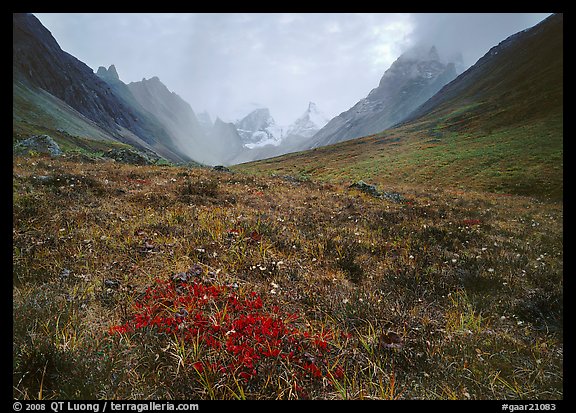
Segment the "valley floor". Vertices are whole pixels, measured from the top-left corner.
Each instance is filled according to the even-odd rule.
[[[563,203],[543,202],[530,197],[403,185],[378,189],[400,194],[401,198],[377,198],[343,184],[298,179],[287,176],[265,177],[182,167],[125,165],[113,162],[75,162],[64,158],[14,157],[13,168],[13,397],[19,399],[235,399],[563,399]]]

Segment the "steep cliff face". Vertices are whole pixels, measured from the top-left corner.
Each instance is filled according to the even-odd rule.
[[[134,113],[140,125],[154,136],[154,142],[151,142],[152,146],[156,147],[160,152],[164,152],[162,148],[167,148],[175,154],[178,154],[178,160],[188,160],[193,159],[187,155],[178,144],[178,140],[172,135],[170,129],[157,116],[142,105],[125,83],[121,81],[115,66],[116,65],[112,65],[107,69],[101,66],[97,71],[97,76],[106,81],[117,98]],[[172,155],[168,158],[174,158]]]
[[[324,127],[307,143],[303,149],[318,147],[377,133],[401,121],[415,109],[432,96],[446,84],[455,78],[457,74],[453,63],[444,63],[439,59],[436,47],[427,50],[415,49],[405,53],[396,60],[384,74],[377,88],[373,89],[368,96],[360,101],[347,111],[342,113],[333,119]]]
[[[196,160],[202,162],[206,161],[205,151],[206,151],[203,132],[194,112],[188,103],[181,98],[176,93],[172,92],[162,83],[157,76],[137,82],[132,82],[128,84],[128,88],[138,103],[146,110],[154,115],[168,130],[173,138],[176,145],[186,154]]]
[[[14,90],[18,92],[18,103],[27,104],[32,108],[28,111],[15,108],[15,112],[32,114],[41,112],[50,119],[43,119],[44,122],[65,127],[74,124],[74,133],[78,134],[78,128],[86,127],[85,137],[90,137],[95,130],[101,131],[98,135],[133,145],[142,149],[152,150],[159,155],[176,162],[185,161],[187,157],[174,148],[166,131],[161,127],[140,113],[124,98],[115,92],[114,88],[98,76],[84,63],[62,50],[50,32],[32,14],[16,13],[13,16],[13,76]],[[24,103],[26,95],[31,99]],[[49,103],[49,107],[42,107]]]
[[[169,132],[178,148],[186,155],[198,162],[210,165],[227,164],[227,160],[238,153],[242,148],[240,137],[226,124],[218,119],[212,126],[205,122],[201,123],[191,106],[177,94],[170,91],[157,76],[128,84],[128,88],[138,103],[146,110],[155,116]]]
[[[108,85],[102,80],[97,77],[89,67],[74,57],[62,50],[49,31],[31,14],[13,14],[13,74],[15,80],[24,81],[31,85],[42,89],[63,101],[90,119],[97,120],[111,132],[115,132],[118,125],[130,128],[135,125],[135,118],[112,94]]]

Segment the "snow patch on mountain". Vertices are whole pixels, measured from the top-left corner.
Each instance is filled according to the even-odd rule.
[[[272,145],[276,146],[281,143],[283,136],[283,128],[277,125],[268,108],[258,108],[249,113],[248,115],[235,123],[236,128],[244,146],[250,149],[267,145]]]
[[[328,123],[330,119],[320,111],[314,102],[309,102],[307,110],[291,125],[287,129],[286,136],[290,136],[294,135],[309,138],[313,136],[319,130]]]

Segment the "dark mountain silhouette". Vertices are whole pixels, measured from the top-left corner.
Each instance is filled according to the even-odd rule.
[[[143,149],[151,150],[168,159],[179,162],[189,160],[187,156],[177,151],[170,136],[162,127],[133,108],[127,100],[120,97],[109,84],[99,77],[84,63],[62,50],[51,34],[39,21],[36,17],[28,13],[14,13],[13,18],[13,76],[15,104],[26,104],[30,107],[15,107],[14,111],[20,119],[27,115],[33,120],[35,114],[40,113],[49,118],[51,124],[66,129],[71,124],[76,125],[75,133],[84,126],[87,128],[85,135],[90,138],[94,128],[99,131],[99,137],[127,143]],[[63,108],[66,104],[71,109]],[[70,119],[75,116],[81,119]]]
[[[457,76],[454,63],[442,63],[434,46],[429,49],[416,48],[405,53],[398,58],[384,74],[378,86],[371,91],[368,96],[360,101],[351,108],[334,118],[320,130],[304,145],[303,149],[319,147],[376,133],[385,129],[400,121],[437,92],[440,88]]]

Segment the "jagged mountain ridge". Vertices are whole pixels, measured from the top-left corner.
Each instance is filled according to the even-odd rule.
[[[512,123],[522,123],[532,117],[543,117],[549,112],[562,113],[563,91],[563,14],[559,13],[550,16],[535,26],[514,34],[493,47],[471,67],[452,82],[446,85],[436,94],[410,114],[401,124],[412,122],[418,119],[433,116],[443,116],[458,106],[474,106],[468,113],[473,116],[475,112],[494,112],[493,118],[500,117],[499,125],[508,127]],[[520,116],[511,118],[506,115],[512,113],[511,108],[518,108],[516,113]]]
[[[101,66],[97,72],[100,77],[108,82],[113,89],[132,105],[156,120],[169,132],[178,151],[198,162],[210,165],[227,164],[229,159],[243,149],[239,138],[227,125],[222,125],[220,120],[212,125],[210,118],[207,123],[201,123],[191,106],[176,93],[169,90],[157,76],[136,82],[132,82],[126,85],[120,79],[115,65],[111,65],[108,70]]]
[[[393,183],[410,183],[441,187],[461,188],[558,200],[563,199],[563,14],[554,14],[536,25],[509,37],[493,48],[467,70],[443,88],[402,122],[376,134],[327,146],[243,165],[237,168],[248,173],[267,174],[278,173],[296,176],[302,173],[308,173],[313,165],[313,177],[319,180],[338,181],[362,178],[374,184],[387,186]]]
[[[440,59],[436,49],[433,45],[429,50],[416,49],[410,50],[399,57],[383,75],[378,86],[371,91],[366,98],[362,99],[351,108],[334,118],[318,132],[300,149],[310,149],[377,133],[399,122],[438,91],[443,86],[457,76],[454,63],[443,63]]]
[[[246,149],[232,159],[232,163],[236,164],[273,157],[300,150],[300,147],[310,140],[310,138],[328,122],[328,118],[319,110],[317,105],[313,102],[309,102],[308,107],[301,116],[296,119],[293,123],[286,127],[279,127],[273,122],[274,128],[269,128],[261,132],[262,140],[252,143],[245,144]],[[236,123],[244,126],[253,127],[260,123],[264,129],[272,123],[267,120],[272,119],[268,108],[254,110],[246,117]],[[272,131],[281,131],[280,138],[273,136]],[[251,133],[247,135],[252,138],[255,133]],[[245,129],[243,133],[248,133]]]
[[[23,105],[12,110],[24,118],[34,119],[35,114],[42,113],[47,117],[42,120],[65,130],[74,124],[73,133],[78,133],[78,129],[90,126],[88,134],[92,134],[95,129],[101,131],[100,138],[124,142],[145,150],[151,150],[168,159],[179,162],[188,160],[185,156],[174,151],[170,137],[166,131],[153,127],[148,120],[140,117],[134,110],[115,94],[109,85],[95,74],[87,65],[61,49],[57,42],[51,34],[36,17],[29,13],[13,13],[13,82]],[[46,98],[46,92],[56,99]],[[71,110],[60,110],[68,105]],[[70,120],[73,116],[81,119]]]
[[[239,135],[240,135],[244,146],[250,149],[267,145],[276,145],[280,143],[283,137],[283,131],[281,127],[277,125],[268,108],[263,107],[261,108],[256,108],[244,117],[234,123]]]
[[[178,141],[178,137],[174,135],[170,129],[170,125],[164,122],[140,102],[134,95],[130,87],[120,80],[116,67],[113,64],[107,69],[101,65],[98,69],[96,75],[106,82],[121,101],[134,112],[138,119],[153,133],[157,136],[164,136],[165,145],[169,147],[171,151],[185,157],[187,160],[195,158],[187,154],[180,146]]]

